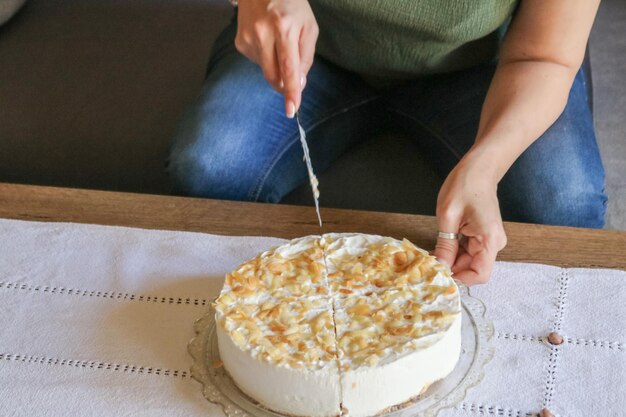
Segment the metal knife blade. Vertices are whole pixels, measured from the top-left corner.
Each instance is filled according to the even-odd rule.
[[[308,146],[306,140],[306,134],[304,129],[301,124],[300,119],[299,111],[295,113],[296,121],[299,129],[300,139],[304,154],[304,160],[306,164],[312,190],[317,215],[320,227],[322,227],[322,221],[320,213],[319,204],[319,191],[318,187],[319,183],[314,173],[311,162]]]

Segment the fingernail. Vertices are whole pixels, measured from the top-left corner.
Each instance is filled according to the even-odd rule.
[[[306,76],[303,74],[302,73],[300,80],[301,87],[304,88],[304,87],[306,83]]]
[[[287,105],[287,109],[286,116],[291,119],[292,118],[295,116],[295,105],[294,103],[290,101]]]
[[[279,85],[280,89],[283,89],[284,87],[284,83],[281,79]]]

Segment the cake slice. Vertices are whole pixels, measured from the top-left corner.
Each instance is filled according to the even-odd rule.
[[[332,304],[325,275],[325,266],[319,236],[301,238],[266,252],[240,266],[228,276],[220,296],[215,303],[219,352],[225,369],[243,392],[266,408],[289,415],[325,417],[339,415],[341,402]]]

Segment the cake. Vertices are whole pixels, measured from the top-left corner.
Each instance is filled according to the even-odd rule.
[[[458,362],[461,345],[461,313],[459,292],[448,268],[407,240],[401,241],[388,237],[360,234],[327,234],[300,238],[266,252],[244,263],[227,275],[222,291],[215,303],[218,345],[223,366],[240,389],[263,407],[289,416],[373,416],[415,398],[431,384],[449,374]]]

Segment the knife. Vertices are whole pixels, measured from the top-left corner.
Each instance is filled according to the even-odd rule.
[[[311,187],[315,204],[316,211],[319,223],[320,229],[322,226],[322,221],[320,213],[319,204],[319,191],[318,187],[319,183],[314,173],[311,162],[308,146],[306,140],[306,134],[304,129],[301,124],[300,119],[299,110],[295,114],[295,118],[298,126],[300,137],[300,141],[303,149],[304,155],[304,160],[306,164]]]

